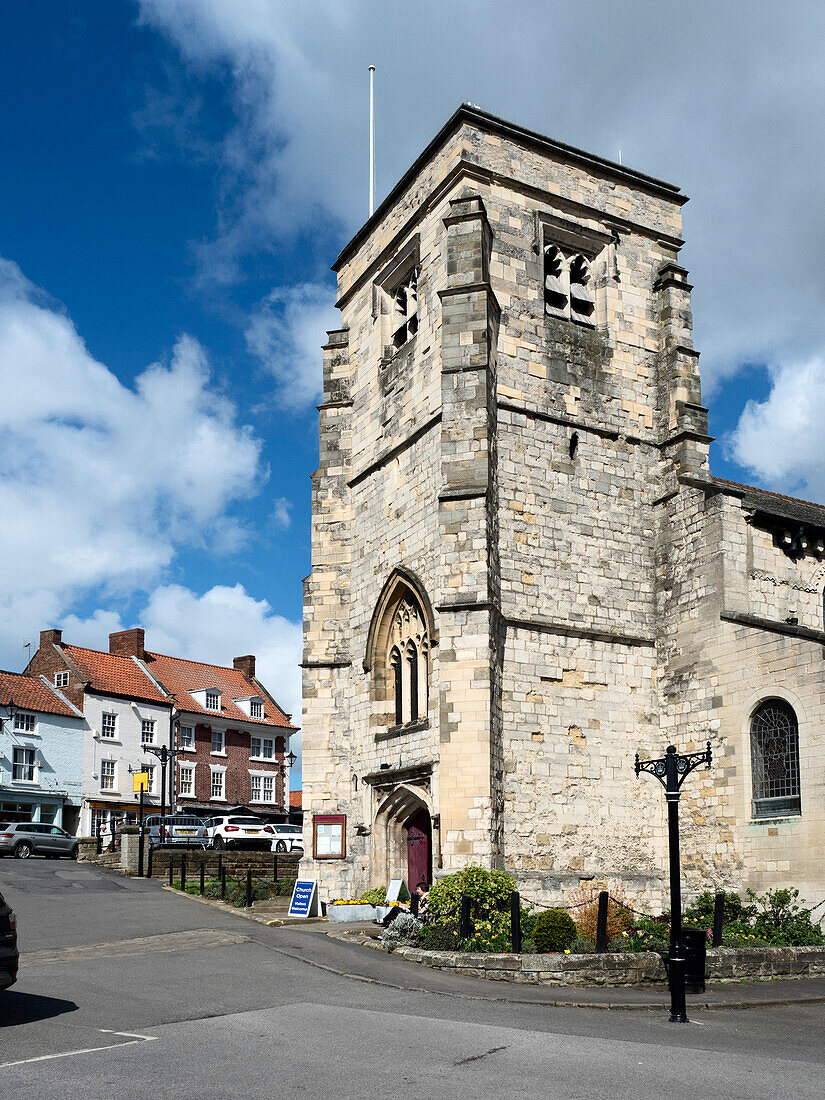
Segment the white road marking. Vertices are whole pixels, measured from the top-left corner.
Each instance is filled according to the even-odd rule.
[[[112,1049],[118,1049],[124,1046],[150,1041],[154,1041],[160,1037],[152,1036],[138,1035],[134,1033],[126,1033],[105,1029],[97,1029],[103,1034],[122,1036],[126,1038],[125,1042],[98,1047],[86,1048],[65,1052],[43,1055],[25,1059],[0,1063],[0,1068],[7,1068],[32,1063],[69,1057],[81,1054],[90,1053]]]

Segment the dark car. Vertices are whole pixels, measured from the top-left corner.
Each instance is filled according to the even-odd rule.
[[[36,853],[51,858],[65,857],[76,859],[78,852],[77,838],[57,826],[36,822],[0,824],[0,856],[11,855],[17,858],[28,858]]]
[[[0,894],[0,989],[8,988],[16,982],[19,963],[19,956],[17,944],[16,918],[14,913]]]

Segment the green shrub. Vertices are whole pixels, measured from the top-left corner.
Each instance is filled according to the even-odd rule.
[[[375,906],[383,906],[386,902],[386,887],[382,886],[366,891],[358,900],[361,902]]]
[[[226,902],[234,907],[246,907],[246,881],[227,880],[226,893]],[[270,884],[265,881],[252,879],[252,902],[266,900],[270,898]]]
[[[756,936],[773,945],[785,945],[796,946],[819,945],[825,943],[825,938],[819,926],[811,920],[811,910],[798,905],[799,891],[795,889],[777,889],[758,896],[749,889],[748,896],[754,904],[756,912],[753,922],[753,930]]]
[[[432,886],[428,898],[428,915],[431,922],[438,923],[459,922],[462,894],[470,897],[476,902],[474,919],[485,918],[494,913],[509,913],[510,895],[516,888],[515,880],[511,876],[500,870],[489,871],[479,866],[471,866],[441,879]]]
[[[512,951],[511,925],[509,913],[491,912],[484,918],[474,921],[474,933],[463,943],[463,950],[470,952],[503,953],[508,953]]]
[[[575,942],[578,936],[576,925],[569,913],[560,909],[548,909],[538,914],[536,918],[532,937],[535,943],[538,953],[565,951]]]
[[[392,952],[397,946],[416,944],[418,935],[422,928],[422,924],[419,920],[408,913],[400,912],[386,929],[382,931],[379,938],[382,945],[388,952]]]
[[[419,946],[426,950],[447,951],[457,951],[462,949],[462,942],[459,938],[457,926],[450,924],[443,925],[425,925],[418,934],[417,942]]]
[[[684,910],[683,917],[684,924],[712,929],[715,909],[715,893],[708,891],[704,891]],[[754,907],[745,903],[736,892],[724,892],[724,911],[723,924],[737,924],[749,921],[754,914]]]

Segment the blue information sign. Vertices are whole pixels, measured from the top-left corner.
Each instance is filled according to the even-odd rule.
[[[288,912],[288,916],[309,917],[318,915],[317,880],[299,880],[295,883]]]

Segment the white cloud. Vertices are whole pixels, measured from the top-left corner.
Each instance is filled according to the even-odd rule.
[[[328,260],[335,250],[324,232],[329,223],[352,233],[367,215],[367,64],[376,63],[377,193],[381,198],[460,102],[469,99],[502,116],[614,159],[622,149],[624,163],[680,183],[693,199],[685,211],[685,260],[695,284],[694,309],[706,396],[748,362],[768,363],[779,373],[825,354],[825,268],[820,262],[825,220],[820,194],[821,151],[825,138],[825,67],[821,62],[825,6],[807,4],[793,17],[770,0],[723,4],[710,0],[670,6],[665,20],[659,0],[509,4],[491,0],[446,4],[425,0],[400,14],[377,0],[296,4],[282,0],[140,0],[142,20],[174,43],[192,73],[229,72],[237,126],[224,138],[217,236],[202,258],[222,280],[235,278],[237,257],[273,246],[300,230]],[[312,375],[299,366],[292,394],[310,399]],[[502,61],[517,56],[518,68]]]
[[[771,393],[764,402],[748,402],[728,445],[729,453],[739,464],[752,470],[772,489],[814,499],[825,500],[825,451],[823,447],[821,426],[825,421],[825,360],[818,358],[805,362],[786,365],[773,372]]]
[[[216,586],[200,595],[181,585],[161,586],[152,593],[140,620],[146,631],[147,649],[230,666],[235,655],[256,654],[256,674],[283,709],[292,715],[294,724],[301,724],[301,662],[302,627],[274,613],[266,600],[255,600],[239,583],[232,587]],[[300,757],[300,735],[292,741],[293,750]]]
[[[326,331],[339,325],[339,318],[332,305],[334,291],[325,285],[300,284],[296,286],[274,289],[264,300],[250,318],[246,331],[247,346],[276,381],[276,394],[280,405],[295,410],[318,401],[322,392],[322,365],[321,345],[326,342]]]
[[[129,388],[90,354],[69,318],[10,263],[0,260],[0,495],[4,527],[0,561],[0,654],[14,667],[20,660],[19,645],[38,628],[56,620],[80,597],[90,592],[124,593],[157,580],[182,547],[204,545],[220,549],[238,545],[244,534],[229,512],[234,501],[248,497],[261,487],[260,443],[237,421],[235,408],[211,384],[203,348],[186,335],[178,340],[169,365],[151,364]]]
[[[283,531],[288,530],[291,524],[291,515],[292,503],[284,497],[280,497],[275,500],[271,515],[271,520],[276,528]]]
[[[109,634],[123,630],[124,626],[120,614],[114,611],[103,609],[97,609],[89,616],[84,618],[73,614],[63,616],[59,624],[64,633],[66,642],[108,652]]]
[[[144,626],[146,646],[149,650],[230,667],[234,657],[251,653],[256,654],[256,675],[283,709],[292,716],[294,725],[301,724],[301,669],[302,626],[274,613],[266,600],[257,600],[246,592],[242,585],[216,586],[201,594],[176,584],[158,587],[151,593],[145,606],[128,624]],[[108,634],[125,628],[121,618],[116,612],[98,609],[88,618],[66,615],[61,622],[65,641],[108,651]],[[301,737],[296,734],[290,744],[299,759],[295,770],[300,771]]]

